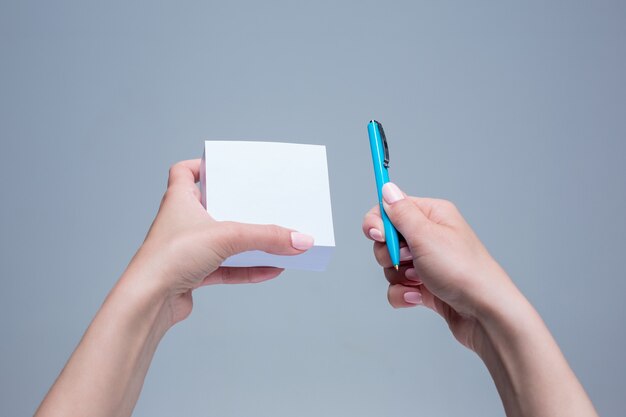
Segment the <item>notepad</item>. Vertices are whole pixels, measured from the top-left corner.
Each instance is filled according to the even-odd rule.
[[[328,267],[335,245],[326,151],[326,146],[271,142],[235,141],[206,141],[201,166],[201,187],[203,204],[211,216],[217,220],[259,224],[276,224],[314,236],[316,244],[305,253],[293,256],[274,255],[259,251],[249,251],[229,257],[222,265],[234,267],[271,266],[292,269],[323,271]]]

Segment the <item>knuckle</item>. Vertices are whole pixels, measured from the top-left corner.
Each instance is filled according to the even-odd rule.
[[[438,202],[439,206],[448,213],[453,213],[458,212],[458,210],[456,206],[452,201],[443,199],[439,199]]]
[[[170,179],[174,176],[175,176],[176,172],[178,169],[178,163],[171,165],[168,171],[168,175]]]
[[[372,213],[367,213],[364,217],[362,224],[362,228],[363,232],[367,235],[369,231],[370,228],[375,227],[379,227],[381,222],[380,217],[377,216]]]
[[[171,165],[170,166],[168,173],[168,185],[172,183],[177,175],[184,171],[184,163],[182,160]]]
[[[404,198],[394,203],[396,210],[402,213],[408,213],[415,208],[415,206],[410,199],[406,198]]]
[[[379,205],[375,205],[367,212],[366,213],[364,217],[366,218],[368,215],[372,215],[374,216],[379,215]]]
[[[371,224],[373,225],[379,222],[381,219],[380,215],[370,212],[364,216],[364,223]]]
[[[171,164],[169,170],[170,175],[178,170],[183,164],[183,162],[181,161],[179,161],[175,163]]]
[[[397,222],[401,224],[405,224],[413,219],[415,215],[415,210],[420,210],[408,199],[404,199],[394,203],[393,211],[393,217],[395,217],[394,222]]]
[[[266,231],[265,231],[270,239],[273,243],[281,243],[283,240],[284,233],[284,229],[283,228],[279,226],[274,224],[271,224],[266,226]]]
[[[259,226],[260,239],[262,239],[262,245],[265,247],[270,247],[275,248],[284,247],[287,243],[288,239],[286,237],[285,230],[281,227],[272,223],[267,225]]]

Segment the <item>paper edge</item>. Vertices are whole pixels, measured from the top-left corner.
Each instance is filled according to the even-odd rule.
[[[303,270],[321,272],[326,270],[331,260],[335,247],[333,246],[316,246],[301,254],[292,256],[278,255],[271,254],[257,250],[244,252],[230,257],[223,262],[221,266],[232,267],[273,267],[297,270]]]

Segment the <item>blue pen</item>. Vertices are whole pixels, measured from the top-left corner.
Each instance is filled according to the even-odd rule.
[[[368,132],[375,175],[380,210],[384,226],[386,244],[394,267],[398,270],[400,261],[399,248],[399,240],[397,231],[384,210],[383,203],[382,189],[384,185],[389,182],[388,167],[389,169],[389,152],[386,137],[382,125],[374,119],[368,123]]]

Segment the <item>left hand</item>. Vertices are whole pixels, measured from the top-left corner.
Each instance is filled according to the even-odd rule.
[[[257,283],[277,277],[284,269],[269,267],[230,268],[220,266],[225,259],[240,252],[255,250],[281,255],[298,255],[313,246],[313,237],[274,225],[257,225],[213,220],[200,202],[201,193],[196,184],[199,178],[200,160],[189,160],[180,162],[171,167],[167,189],[156,217],[143,244],[129,265],[128,272],[140,271],[139,275],[147,277],[168,299],[170,326],[186,318],[192,310],[192,291],[201,286],[215,284]]]
[[[483,319],[491,320],[495,311],[508,306],[520,299],[520,294],[506,273],[491,256],[456,207],[448,201],[436,199],[412,197],[405,195],[395,184],[387,183],[383,188],[384,206],[386,213],[404,239],[400,249],[400,267],[398,271],[393,267],[385,241],[383,222],[378,204],[366,214],[363,223],[363,232],[370,239],[374,240],[374,254],[377,261],[383,268],[385,276],[389,282],[388,297],[389,303],[397,309],[422,305],[435,311],[445,319],[457,340],[472,350],[477,351],[488,342],[481,323]]]

